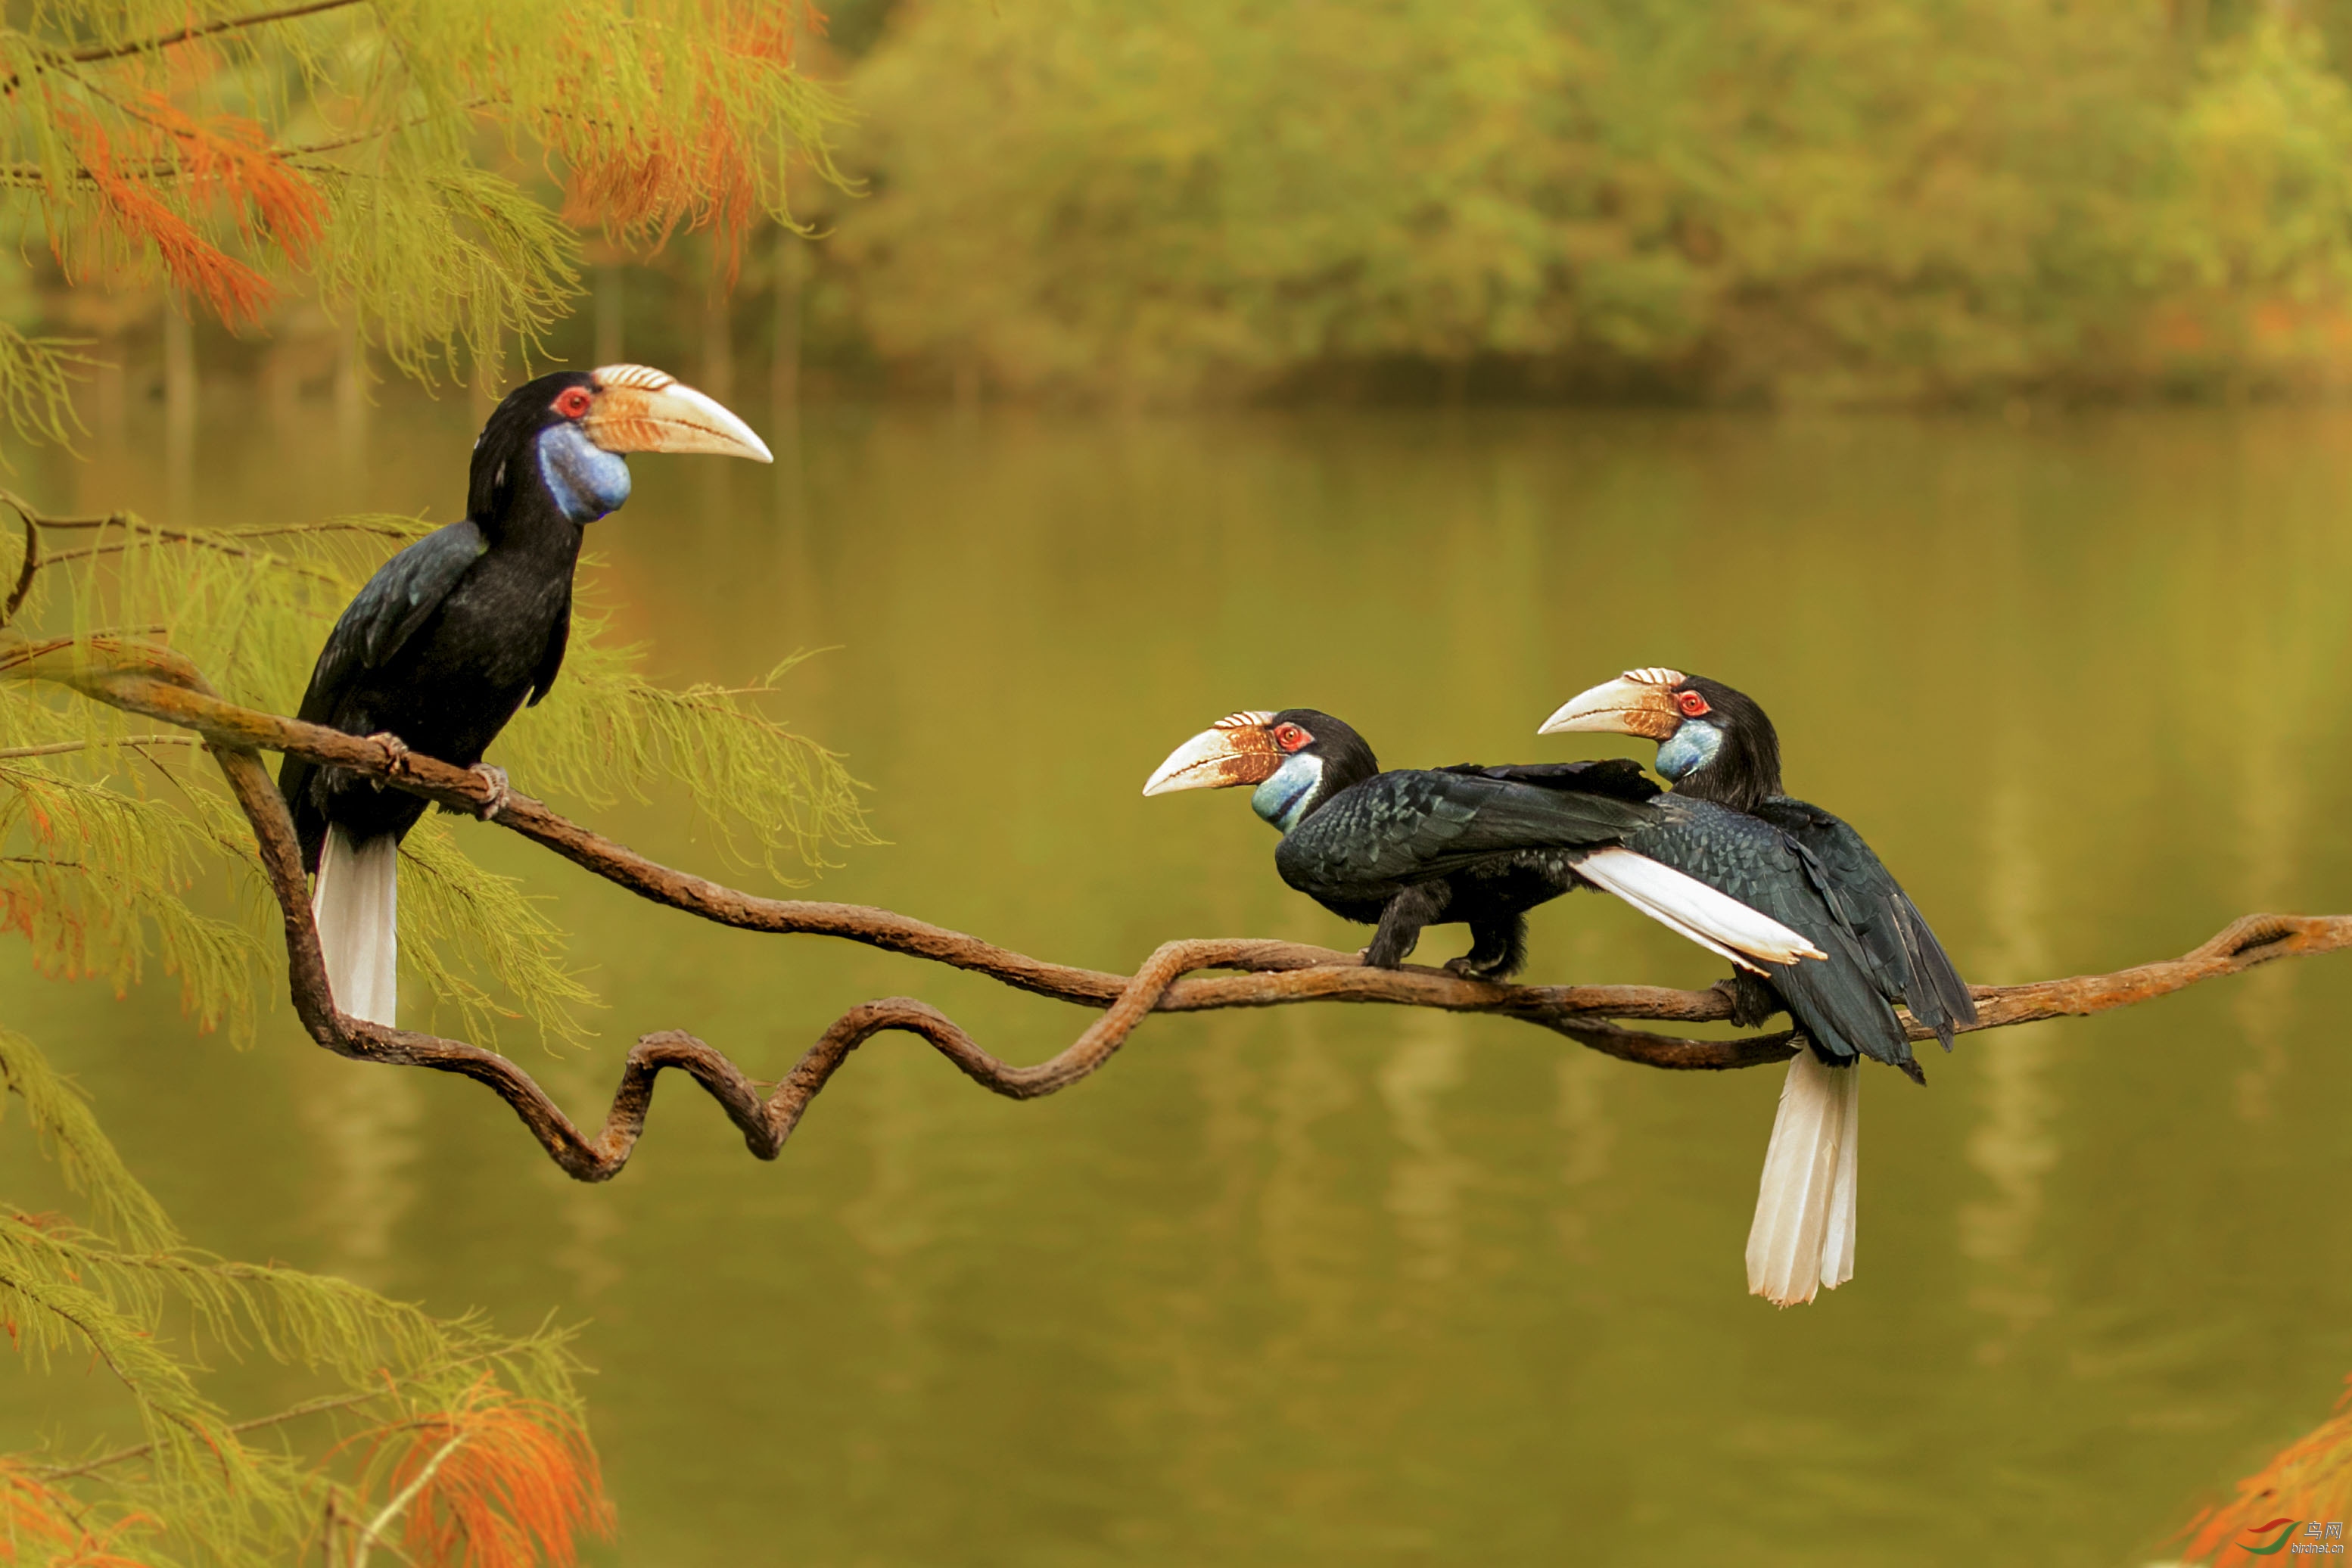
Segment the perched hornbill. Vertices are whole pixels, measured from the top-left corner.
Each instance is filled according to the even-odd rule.
[[[1824,810],[1782,794],[1779,744],[1772,724],[1754,700],[1717,681],[1654,668],[1633,670],[1573,698],[1541,726],[1541,733],[1600,730],[1658,742],[1655,769],[1675,787],[1659,800],[1661,826],[1627,837],[1628,847],[1699,879],[1801,931],[1829,952],[1826,963],[1770,968],[1767,981],[1734,976],[1738,1019],[1749,1025],[1784,1008],[1811,1042],[1792,1061],[1771,1134],[1747,1254],[1750,1290],[1785,1307],[1852,1278],[1856,1224],[1859,1058],[1866,1055],[1925,1081],[1894,1005],[1900,1002],[1949,1049],[1954,1031],[1978,1020],[1971,994],[1915,905],[1853,827]]]
[[[1574,763],[1516,770],[1381,771],[1369,745],[1347,724],[1318,710],[1234,713],[1177,749],[1147,781],[1144,795],[1251,784],[1256,814],[1283,831],[1275,863],[1285,882],[1347,919],[1378,926],[1363,962],[1384,969],[1401,966],[1429,923],[1468,923],[1473,950],[1445,966],[1466,978],[1500,979],[1519,969],[1525,959],[1525,910],[1580,886],[1599,887],[1738,964],[1788,963],[1821,953],[1798,934],[1693,879],[1621,847],[1654,821],[1660,791],[1631,763]]]
[[[527,700],[536,704],[554,682],[567,646],[574,569],[586,525],[619,508],[631,493],[626,452],[699,452],[772,461],[768,448],[741,420],[712,399],[649,367],[625,364],[542,376],[510,394],[492,414],[473,448],[466,517],[419,540],[380,567],[341,615],[319,658],[298,716],[354,734],[376,735],[457,766],[477,767],[488,745]],[[340,768],[319,766],[288,754],[278,777],[300,840],[305,868],[318,873],[312,908],[337,1007],[354,1016],[390,1026],[396,1016],[396,845],[423,812],[425,801]],[[506,782],[497,769],[482,769],[501,793]]]

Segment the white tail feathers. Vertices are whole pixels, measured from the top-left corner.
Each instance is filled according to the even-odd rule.
[[[1624,848],[1601,849],[1575,864],[1578,874],[1692,941],[1747,969],[1761,973],[1759,961],[1791,964],[1802,958],[1821,959],[1826,956],[1804,936],[1711,887],[1669,867]]]
[[[1853,1276],[1857,1220],[1859,1063],[1830,1067],[1805,1047],[1792,1059],[1780,1098],[1761,1179],[1759,1199],[1746,1255],[1750,1291],[1783,1307],[1811,1301],[1820,1287],[1833,1289]]]
[[[398,839],[386,834],[357,845],[341,826],[330,826],[321,851],[312,909],[335,1007],[352,1016],[388,1026],[396,1024]]]

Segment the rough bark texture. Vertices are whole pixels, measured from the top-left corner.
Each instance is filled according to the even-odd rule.
[[[185,661],[163,647],[94,640],[73,644],[0,646],[0,676],[55,680],[95,700],[196,731],[206,741],[255,833],[261,863],[282,910],[292,1002],[306,1030],[325,1048],[355,1059],[451,1071],[486,1084],[512,1108],[562,1168],[580,1181],[604,1181],[623,1169],[641,1132],[656,1077],[667,1068],[684,1071],[721,1104],[759,1158],[774,1159],[813,1098],[860,1043],[890,1029],[920,1036],[983,1088],[1019,1100],[1058,1092],[1102,1068],[1147,1015],[1342,1000],[1493,1014],[1542,1026],[1622,1060],[1664,1068],[1722,1070],[1786,1060],[1797,1048],[1794,1030],[1732,1039],[1685,1038],[1624,1027],[1620,1021],[1724,1022],[1732,1012],[1726,994],[1633,986],[1529,987],[1466,980],[1427,968],[1365,969],[1350,953],[1251,938],[1165,942],[1131,976],[1052,963],[889,910],[843,903],[761,898],[656,864],[515,793],[493,820],[645,899],[743,930],[837,937],[982,973],[1023,991],[1106,1010],[1074,1043],[1045,1061],[1016,1067],[988,1053],[945,1015],[914,997],[887,997],[862,1004],[831,1024],[781,1085],[766,1095],[722,1053],[692,1036],[671,1030],[643,1036],[627,1054],[619,1088],[599,1131],[584,1135],[521,1068],[499,1055],[463,1042],[362,1023],[332,1007],[290,818],[257,753],[266,748],[352,769],[436,803],[478,815],[492,805],[494,786],[481,774],[365,739],[221,701]],[[1981,1029],[2114,1010],[2280,958],[2326,952],[2352,943],[2352,917],[2243,916],[2185,955],[2115,973],[1974,989]]]

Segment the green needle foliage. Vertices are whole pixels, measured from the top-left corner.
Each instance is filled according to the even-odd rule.
[[[0,1457],[0,1560],[92,1563],[282,1563],[320,1552],[338,1568],[374,1560],[494,1565],[570,1562],[575,1538],[606,1519],[562,1334],[504,1338],[478,1322],[439,1321],[340,1280],[226,1261],[187,1247],[35,1044],[0,1024],[0,1079],[89,1214],[87,1225],[0,1206],[0,1324],[30,1366],[97,1364],[118,1380],[137,1414],[144,1440],[120,1455]],[[384,556],[424,531],[415,520],[373,517],[228,531],[166,530],[131,515],[37,523],[18,506],[23,531],[1,548],[0,642],[0,930],[26,940],[38,971],[129,987],[160,966],[197,1026],[251,1033],[258,994],[276,989],[277,910],[260,881],[250,834],[207,756],[187,738],[9,672],[26,650],[102,637],[166,644],[194,661],[227,697],[284,712],[295,707],[331,619]],[[870,837],[841,760],[761,711],[782,669],[745,689],[659,689],[583,615],[565,671],[544,703],[500,741],[498,754],[524,788],[591,802],[683,784],[720,842],[786,877]],[[520,884],[476,866],[445,821],[427,816],[403,844],[402,950],[411,981],[482,1040],[500,1019],[523,1019],[545,1039],[575,1040],[593,994],[564,965],[562,935]],[[254,1353],[284,1363],[317,1391],[289,1410],[243,1416],[207,1392],[209,1356]]]
[[[160,280],[233,326],[255,321],[289,282],[305,281],[409,374],[497,374],[504,344],[534,345],[576,289],[578,227],[596,225],[626,242],[657,238],[681,228],[711,228],[730,255],[755,219],[789,222],[785,172],[795,160],[831,175],[824,137],[839,109],[793,68],[797,32],[815,20],[790,2],[728,0],[316,0],[280,6],[243,0],[26,0],[0,16],[0,219],[18,247],[47,248],[74,281],[110,287]],[[74,364],[68,346],[0,328],[0,411],[20,429],[62,437],[71,420],[62,387]]]
[[[131,985],[152,962],[180,980],[185,1007],[204,1028],[226,1024],[242,1037],[277,919],[253,862],[249,833],[201,749],[113,710],[7,677],[5,645],[0,647],[0,928],[25,936],[44,973]],[[163,530],[127,515],[37,526],[37,567],[5,636],[28,647],[105,631],[169,643],[231,700],[279,713],[294,711],[331,621],[384,555],[425,531],[415,520],[361,516],[309,525],[222,531]],[[635,651],[611,646],[600,617],[578,615],[564,670],[549,697],[509,729],[496,754],[523,789],[593,806],[664,784],[680,787],[720,846],[786,879],[824,865],[830,849],[873,841],[843,761],[761,710],[782,668],[749,688],[663,690],[637,673]],[[403,845],[402,952],[431,995],[457,1011],[465,1033],[494,1039],[498,1017],[521,1018],[547,1038],[576,1040],[591,994],[563,965],[562,934],[515,883],[476,866],[446,826],[428,816]],[[24,562],[23,538],[0,546],[0,581],[15,581]]]
[[[29,1040],[0,1030],[0,1079],[93,1205],[102,1228],[87,1229],[58,1215],[0,1210],[0,1321],[30,1370],[94,1363],[115,1380],[136,1416],[142,1441],[104,1451],[12,1456],[0,1460],[0,1556],[10,1562],[103,1564],[282,1564],[322,1550],[338,1565],[356,1561],[351,1540],[332,1524],[384,1512],[384,1473],[353,1447],[419,1429],[489,1440],[524,1425],[537,1436],[520,1491],[562,1501],[564,1529],[602,1526],[606,1512],[580,1428],[577,1371],[562,1331],[505,1338],[476,1320],[441,1321],[344,1281],[278,1268],[226,1262],[184,1246],[151,1196],[132,1180],[76,1092],[58,1080]],[[251,1353],[285,1363],[313,1393],[285,1408],[240,1418],[206,1394],[208,1357]],[[400,1511],[430,1523],[437,1500],[420,1491]],[[560,1560],[479,1553],[477,1562]]]
[[[20,250],[47,249],[70,283],[112,289],[168,284],[183,307],[244,327],[289,288],[310,290],[407,374],[497,378],[502,349],[530,351],[572,295],[583,227],[631,245],[702,228],[726,258],[757,220],[785,222],[789,165],[833,174],[823,139],[838,110],[794,68],[795,38],[814,15],[763,0],[25,0],[0,10],[0,224]],[[86,1213],[36,1215],[0,1201],[0,1328],[28,1368],[100,1368],[121,1387],[142,1440],[113,1450],[0,1456],[0,1562],[85,1564],[568,1564],[579,1536],[609,1523],[563,1332],[503,1336],[475,1320],[441,1321],[341,1280],[216,1258],[186,1245],[39,1049],[0,1017],[0,1081]],[[291,712],[333,618],[384,557],[425,531],[416,519],[375,517],[213,531],[175,530],[130,515],[47,521],[1,495],[0,710],[0,932],[24,940],[37,973],[129,988],[161,970],[196,1026],[249,1037],[276,979],[278,911],[259,877],[250,829],[192,738],[22,678],[26,653],[87,640],[169,645],[235,701]],[[522,788],[593,803],[681,784],[721,845],[787,879],[870,837],[842,762],[766,713],[778,673],[746,688],[661,690],[583,615],[562,680],[498,750]],[[521,885],[476,866],[446,824],[427,817],[403,845],[402,949],[413,987],[485,1043],[499,1020],[520,1020],[545,1040],[576,1040],[593,994],[565,965],[562,935]],[[19,436],[69,435],[76,347],[0,321],[0,414]],[[303,1397],[258,1414],[230,1409],[212,1368],[224,1354],[274,1360]]]

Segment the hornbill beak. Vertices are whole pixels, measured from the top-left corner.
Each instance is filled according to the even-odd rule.
[[[763,463],[773,462],[771,451],[744,421],[709,395],[683,384],[666,373],[644,365],[618,364],[595,368],[593,402],[579,424],[593,444],[608,452],[697,453],[746,458]]]
[[[1674,736],[1685,717],[1675,703],[1674,692],[1686,679],[1680,671],[1652,668],[1628,671],[1620,679],[1591,688],[1564,704],[1539,727],[1539,735],[1582,731],[1623,733],[1662,742]]]
[[[1276,773],[1286,756],[1267,728],[1275,716],[1270,712],[1246,711],[1229,715],[1177,748],[1149,778],[1142,792],[1146,797],[1185,790],[1259,784]]]

